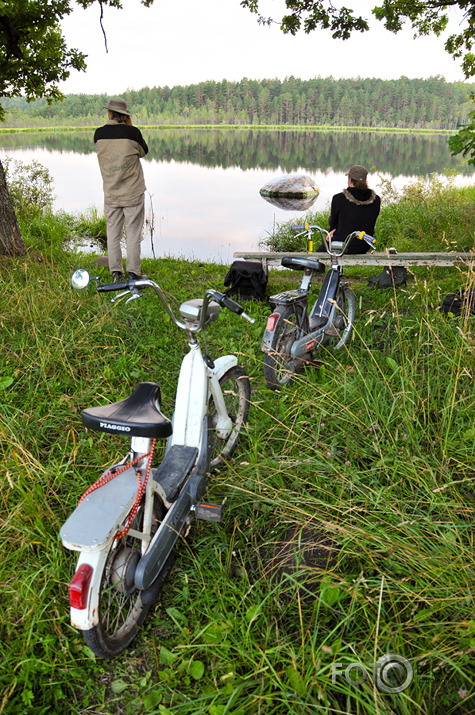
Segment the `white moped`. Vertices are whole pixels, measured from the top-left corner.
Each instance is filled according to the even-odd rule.
[[[179,537],[185,534],[194,518],[216,521],[221,519],[221,506],[203,502],[209,472],[232,454],[248,415],[250,402],[250,385],[248,377],[232,354],[213,360],[200,349],[199,334],[204,339],[205,329],[218,318],[222,306],[254,323],[237,303],[217,291],[207,290],[203,299],[190,300],[182,304],[176,317],[159,285],[147,279],[105,285],[82,269],[73,274],[72,283],[75,288],[85,288],[93,279],[99,292],[122,291],[115,300],[130,293],[128,301],[140,297],[145,289],[153,290],[174,323],[187,334],[189,351],[184,357],[180,371],[172,420],[167,419],[160,410],[161,395],[159,384],[141,382],[130,396],[112,404],[84,409],[81,420],[87,428],[130,438],[130,448],[123,460],[107,469],[87,491],[59,532],[65,548],[80,552],[75,573],[69,587],[71,623],[82,631],[87,644],[98,657],[115,657],[130,644],[158,596],[175,560],[174,547]],[[151,468],[153,449],[156,440],[167,439],[163,460],[157,468]]]

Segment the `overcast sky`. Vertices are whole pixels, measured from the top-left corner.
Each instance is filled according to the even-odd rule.
[[[68,46],[80,49],[87,54],[88,69],[85,73],[74,72],[60,87],[64,93],[102,93],[118,96],[127,89],[139,89],[143,87],[186,85],[208,80],[229,80],[298,77],[306,80],[315,77],[378,77],[388,79],[403,76],[425,78],[440,74],[450,81],[464,80],[458,63],[445,52],[442,39],[431,36],[414,40],[410,27],[397,35],[385,31],[381,23],[372,20],[370,33],[357,33],[348,41],[333,40],[329,31],[315,31],[309,35],[288,36],[282,33],[277,26],[259,26],[255,15],[240,5],[240,0],[156,0],[151,8],[144,8],[138,0],[123,0],[124,10],[104,8],[103,26],[107,35],[108,53],[99,22],[99,5],[85,10],[78,8],[62,24]],[[378,2],[366,0],[346,1],[347,6],[354,5],[367,19],[371,19],[370,9]],[[276,17],[282,5],[281,0],[265,0],[264,13]],[[452,25],[457,29],[457,17]]]

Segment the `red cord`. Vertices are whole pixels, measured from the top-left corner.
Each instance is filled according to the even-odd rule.
[[[125,528],[114,536],[114,540],[124,537],[128,532],[131,526],[132,521],[137,511],[145,491],[150,472],[154,449],[156,440],[154,438],[150,452],[137,458],[123,466],[122,468],[115,471],[110,470],[100,477],[94,484],[89,487],[79,500],[78,505],[91,493],[134,465],[140,461],[145,457],[149,457],[147,465],[145,477],[143,483],[141,480],[141,470],[136,470],[139,486],[138,495],[130,512],[128,520]]]

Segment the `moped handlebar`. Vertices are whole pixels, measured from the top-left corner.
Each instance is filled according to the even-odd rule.
[[[295,226],[291,225],[290,228],[292,230],[299,230],[311,234],[313,230],[318,230],[323,238],[330,233],[319,225],[311,225],[307,223],[304,225],[297,225]]]
[[[245,319],[252,324],[255,322],[255,319],[246,314],[241,306],[235,301],[223,294],[210,288],[207,292],[211,295],[212,299],[216,302],[221,306],[226,308]]]
[[[345,253],[350,241],[354,238],[365,241],[373,250],[376,248],[376,239],[364,231],[361,230],[350,233],[342,243],[342,253]],[[329,232],[317,225],[311,225],[307,224],[300,226],[290,226],[291,230],[300,230],[304,233],[307,233],[310,237],[313,230],[318,230],[326,242],[327,252],[333,255],[333,251],[327,245],[330,241],[329,236]],[[342,255],[341,253],[335,255]]]
[[[97,284],[97,292],[110,292],[115,291],[126,290],[130,287],[128,282],[118,282],[110,284]]]
[[[164,306],[168,314],[174,323],[179,327],[191,332],[201,332],[205,327],[207,308],[212,299],[223,307],[228,309],[252,323],[256,320],[246,314],[243,309],[238,303],[216,290],[208,289],[205,294],[203,302],[203,309],[201,312],[201,318],[198,324],[192,326],[183,322],[176,316],[160,286],[150,279],[140,279],[132,281],[124,281],[115,283],[101,284],[99,276],[91,277],[86,270],[80,269],[72,275],[72,285],[77,289],[85,288],[91,280],[96,280],[96,292],[115,292],[124,291],[123,295],[130,293],[132,294],[131,298],[136,298],[141,297],[140,290],[144,288],[152,288]]]
[[[376,238],[368,234],[364,231],[355,231],[350,234],[350,238],[358,238],[359,240],[363,240],[367,243],[374,249],[376,246]]]
[[[305,234],[307,235],[307,250],[310,254],[314,252],[314,245],[313,243],[312,232],[317,229],[320,234],[322,241],[328,240],[328,231],[317,225],[311,225],[305,222],[305,225],[291,226],[290,227],[291,230],[297,230],[301,231],[301,234],[297,234],[297,236]]]

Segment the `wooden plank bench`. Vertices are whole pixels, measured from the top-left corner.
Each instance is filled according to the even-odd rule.
[[[340,265],[347,266],[355,265],[362,266],[383,266],[387,265],[398,266],[444,266],[467,265],[474,266],[475,252],[445,252],[423,253],[413,252],[403,253],[376,252],[364,254],[353,254],[342,256],[339,260]],[[316,258],[326,265],[330,265],[331,257],[326,253],[276,252],[234,252],[233,257],[237,259],[260,261],[267,274],[269,267],[281,266],[281,261],[284,256],[302,256],[312,258]]]

